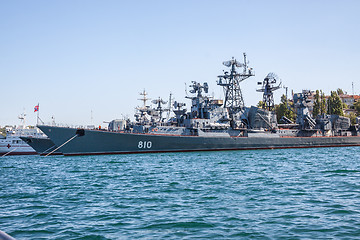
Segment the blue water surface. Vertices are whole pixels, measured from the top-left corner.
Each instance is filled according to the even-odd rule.
[[[151,154],[87,156],[68,157],[58,156],[43,157],[37,156],[9,156],[0,158],[0,230],[4,231],[17,239],[124,239],[359,239],[360,233],[360,147],[347,147],[342,148],[291,149],[273,150],[231,151]]]

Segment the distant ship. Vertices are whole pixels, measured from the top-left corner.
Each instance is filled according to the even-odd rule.
[[[274,110],[273,91],[280,88],[279,78],[273,73],[269,73],[259,85],[263,85],[258,91],[263,92],[263,107],[245,107],[240,86],[241,82],[254,75],[253,69],[249,67],[244,53],[244,62],[242,63],[234,59],[222,63],[230,69],[218,77],[217,84],[224,89],[224,99],[216,99],[207,95],[208,91],[208,84],[192,81],[190,92],[193,96],[185,96],[192,101],[190,111],[185,109],[186,103],[172,102],[170,97],[168,109],[162,106],[167,103],[160,98],[152,101],[157,106],[153,108],[145,104],[148,99],[145,90],[142,94],[143,106],[137,108],[134,122],[127,120],[114,120],[110,122],[107,130],[102,129],[94,130],[79,128],[71,128],[41,125],[37,126],[51,139],[64,155],[115,154],[202,151],[264,149],[292,148],[329,147],[360,146],[359,125],[351,126],[349,118],[335,115],[324,115],[313,118],[308,109],[308,93],[304,92],[294,95],[294,103],[296,108],[297,118],[295,123],[285,118],[285,124],[278,124]],[[170,110],[172,106],[174,116],[170,117]],[[162,116],[167,112],[167,117]]]
[[[21,123],[18,127],[6,127],[6,136],[0,135],[0,156],[13,155],[33,155],[37,154],[35,150],[20,138],[23,137],[28,137],[47,138],[38,128],[34,127],[29,127],[25,126],[25,115],[24,113],[19,116]]]

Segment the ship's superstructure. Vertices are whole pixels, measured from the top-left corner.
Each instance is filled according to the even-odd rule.
[[[360,146],[359,126],[350,126],[350,120],[344,117],[324,115],[313,118],[308,110],[308,97],[306,93],[299,94],[294,96],[294,101],[297,113],[296,123],[278,125],[274,109],[273,91],[280,89],[280,82],[275,73],[269,73],[261,84],[262,88],[257,91],[263,92],[263,104],[262,108],[254,107],[245,107],[241,90],[240,83],[255,74],[249,66],[244,53],[244,64],[234,59],[222,63],[231,70],[225,71],[223,75],[218,76],[217,84],[224,89],[225,100],[208,96],[209,88],[208,84],[192,81],[189,92],[191,96],[185,97],[192,101],[188,111],[186,103],[175,101],[172,105],[172,99],[170,95],[168,107],[164,107],[167,102],[160,97],[152,101],[155,107],[147,105],[148,96],[145,90],[141,93],[143,105],[136,108],[135,121],[114,120],[109,123],[109,131],[56,127],[43,125],[39,127],[60,149],[66,155],[155,152],[182,151],[221,150],[261,149],[305,147],[346,146]],[[173,106],[174,117],[164,113],[168,111]],[[237,71],[240,67],[243,71]]]

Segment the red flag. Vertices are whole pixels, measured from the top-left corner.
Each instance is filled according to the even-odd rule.
[[[39,104],[34,107],[34,112],[40,111],[39,110]]]

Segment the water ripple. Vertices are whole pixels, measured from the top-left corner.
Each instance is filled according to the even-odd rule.
[[[25,239],[197,239],[356,239],[360,234],[360,148],[347,148],[296,149],[276,150],[176,153],[66,157],[10,156],[0,160],[0,229],[20,240]]]

